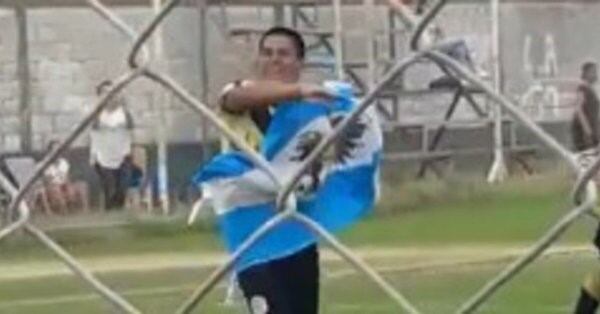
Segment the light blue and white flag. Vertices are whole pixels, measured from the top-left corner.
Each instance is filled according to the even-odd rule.
[[[372,210],[378,196],[378,174],[382,144],[382,134],[375,110],[371,106],[337,139],[332,150],[313,166],[311,170],[302,178],[300,186],[293,195],[293,202],[298,210],[314,220],[329,231],[335,232],[352,224]],[[233,252],[257,229],[276,214],[275,207],[276,187],[262,170],[256,168],[246,156],[237,151],[218,155],[196,173],[193,180],[203,189],[203,197],[209,199],[217,215],[221,234],[228,251]],[[357,104],[347,90],[339,90],[340,97],[328,104],[300,101],[279,103],[264,138],[261,148],[261,153],[271,165],[281,182],[288,182],[321,138],[331,133],[333,128]],[[287,256],[317,242],[317,237],[300,222],[289,220],[275,227],[245,253],[236,265],[236,269],[240,271],[248,267]]]

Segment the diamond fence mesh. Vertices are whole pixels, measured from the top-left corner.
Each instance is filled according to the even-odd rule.
[[[572,196],[575,206],[548,230],[526,253],[510,264],[458,308],[457,313],[470,313],[475,311],[505,284],[519,274],[522,270],[533,262],[565,232],[574,221],[586,214],[592,215],[596,200],[596,186],[591,180],[600,168],[600,158],[596,158],[590,165],[584,168],[579,166],[576,156],[564,147],[537,125],[512,102],[479,79],[462,65],[431,47],[420,49],[419,40],[422,33],[446,4],[447,0],[438,0],[416,25],[412,40],[413,53],[396,64],[360,101],[356,109],[337,125],[332,133],[320,142],[290,181],[282,183],[263,157],[256,153],[230,130],[211,109],[196,98],[165,73],[154,70],[146,44],[164,19],[179,4],[180,0],[170,0],[139,34],[130,27],[109,8],[97,0],[87,0],[88,5],[117,31],[128,37],[133,45],[128,57],[129,70],[116,79],[110,90],[95,104],[94,108],[54,150],[48,153],[37,167],[34,174],[24,185],[17,189],[7,178],[0,174],[0,185],[11,195],[11,202],[7,211],[15,214],[10,224],[0,230],[0,241],[21,229],[31,235],[57,256],[73,273],[118,310],[127,313],[142,313],[139,309],[101,281],[83,266],[60,245],[30,221],[30,210],[24,200],[34,183],[41,178],[44,172],[88,127],[115,95],[125,89],[134,81],[144,77],[150,79],[201,115],[251,158],[257,167],[265,171],[280,190],[277,200],[278,214],[260,228],[223,264],[212,273],[208,277],[178,309],[177,313],[188,313],[199,307],[206,296],[231,269],[238,258],[258,240],[273,228],[287,219],[294,219],[302,223],[316,234],[339,255],[378,286],[382,292],[393,300],[400,310],[410,313],[419,313],[412,303],[371,267],[320,225],[293,208],[288,208],[284,206],[303,174],[332,143],[344,129],[373,103],[378,93],[411,65],[419,60],[426,58],[449,69],[449,73],[483,90],[494,102],[531,132],[570,167],[577,177]]]

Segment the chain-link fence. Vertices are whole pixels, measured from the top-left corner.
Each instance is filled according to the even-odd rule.
[[[138,34],[112,11],[97,0],[87,0],[90,6],[117,30],[131,39],[133,46],[128,57],[129,70],[116,79],[110,91],[100,99],[94,108],[56,148],[45,156],[32,177],[17,190],[6,177],[0,175],[0,184],[11,195],[11,204],[7,210],[16,218],[0,232],[0,241],[20,230],[27,232],[50,250],[82,280],[91,286],[95,291],[119,310],[128,313],[141,313],[138,309],[87,270],[63,248],[30,221],[30,211],[24,200],[34,183],[40,179],[47,167],[57,159],[87,128],[114,96],[129,86],[132,82],[144,77],[156,83],[203,116],[250,157],[257,167],[263,170],[280,189],[277,201],[278,214],[248,238],[230,258],[207,278],[176,312],[188,313],[195,309],[206,296],[231,269],[238,258],[264,235],[285,220],[294,219],[302,223],[320,237],[342,257],[371,280],[405,312],[420,313],[413,305],[383,277],[318,224],[292,208],[285,209],[284,205],[305,172],[333,142],[335,138],[368,108],[382,89],[416,61],[425,58],[442,65],[452,74],[483,90],[495,103],[533,133],[551,150],[564,160],[578,177],[572,195],[575,206],[540,238],[524,255],[517,259],[491,280],[458,309],[458,313],[470,313],[475,311],[499,289],[535,260],[567,230],[574,221],[585,214],[591,214],[596,202],[595,185],[589,181],[600,168],[600,158],[596,159],[585,171],[581,170],[574,155],[545,132],[505,97],[481,81],[467,69],[433,47],[419,50],[419,38],[428,25],[445,6],[447,0],[438,0],[416,25],[412,40],[413,53],[396,64],[359,103],[356,109],[334,128],[333,132],[319,143],[289,182],[281,182],[264,158],[257,154],[232,132],[212,111],[166,74],[154,70],[145,45],[164,19],[178,4],[180,0],[170,0],[142,31]]]

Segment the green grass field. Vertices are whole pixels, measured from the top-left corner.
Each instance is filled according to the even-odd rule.
[[[340,236],[341,240],[353,248],[381,273],[424,313],[452,313],[464,301],[568,210],[568,180],[558,175],[516,180],[498,186],[489,186],[476,181],[426,182],[387,185],[376,214]],[[204,222],[191,229],[183,227],[183,219],[159,220],[126,218],[135,222],[123,226],[102,228],[52,231],[52,236],[108,284],[146,313],[172,313],[223,257],[219,242],[209,224]],[[24,235],[0,243],[0,313],[109,313],[114,311],[81,281],[66,272],[47,250]],[[547,256],[532,265],[496,295],[481,309],[481,313],[567,313],[577,294],[578,286],[585,272],[598,266],[591,250],[576,253]],[[397,313],[401,312],[376,287],[324,248],[323,265],[322,313]],[[589,218],[576,223],[557,245],[566,248],[587,248],[595,225]],[[219,305],[225,291],[222,283],[198,309],[196,313],[243,313],[238,309]]]

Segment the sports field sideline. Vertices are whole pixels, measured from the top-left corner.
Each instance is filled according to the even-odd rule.
[[[423,311],[429,313],[450,313],[504,266],[522,252],[568,209],[567,182],[539,178],[515,179],[501,186],[481,187],[475,183],[463,182],[458,186],[447,182],[429,182],[403,185],[396,194],[387,184],[377,214],[341,236],[342,241],[348,244],[396,286]],[[160,221],[138,219],[134,223],[103,227],[51,231],[52,235],[85,265],[141,309],[150,313],[164,313],[173,311],[225,257],[209,223],[204,222],[193,228],[186,228],[182,220]],[[34,242],[22,237],[9,242],[0,254],[0,313],[104,313],[111,308],[84,284],[72,276],[66,268]],[[507,286],[484,307],[483,313],[514,313],[515,308],[528,313],[563,313],[571,306],[584,273],[594,267],[595,256],[589,243],[593,228],[592,220],[582,220],[574,225],[561,242]],[[327,248],[323,254],[323,313],[394,313],[398,309],[371,284]],[[199,309],[197,313],[239,313],[240,308],[223,306],[224,282]]]

